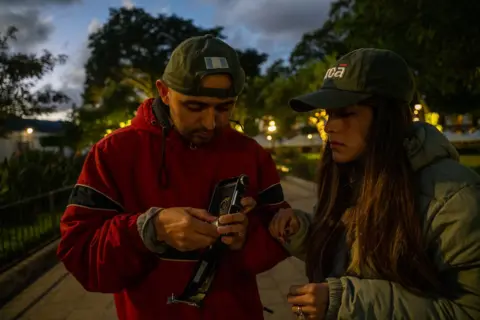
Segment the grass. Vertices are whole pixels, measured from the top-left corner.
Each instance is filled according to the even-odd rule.
[[[464,165],[466,166],[475,168],[476,167],[480,167],[480,155],[461,155],[460,158],[460,162]]]
[[[55,235],[59,234],[59,221],[62,213],[43,213],[37,215],[32,223],[25,225],[4,226],[0,227],[0,269],[5,265],[10,264],[14,260],[22,257],[23,254],[26,254],[32,250],[36,249],[47,241],[52,240]]]

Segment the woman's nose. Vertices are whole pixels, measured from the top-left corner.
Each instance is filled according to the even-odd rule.
[[[334,133],[339,131],[341,127],[341,119],[336,119],[330,116],[325,125],[325,132],[328,133]]]

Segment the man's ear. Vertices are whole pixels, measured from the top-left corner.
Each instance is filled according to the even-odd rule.
[[[229,117],[232,117],[236,107],[237,107],[238,99],[238,95],[235,99],[235,101],[231,110],[230,109],[230,113]]]
[[[155,84],[158,92],[159,97],[161,98],[164,104],[169,105],[169,90],[165,83],[161,80],[157,80]]]

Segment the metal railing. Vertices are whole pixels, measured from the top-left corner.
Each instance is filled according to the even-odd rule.
[[[11,204],[5,205],[0,207],[0,273],[11,267],[23,259],[29,256],[49,243],[57,239],[60,235],[59,223],[61,216],[67,204],[73,186],[70,186],[55,190],[48,193],[25,199]]]

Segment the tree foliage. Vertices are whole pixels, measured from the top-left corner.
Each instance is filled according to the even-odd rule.
[[[290,63],[293,68],[301,67],[312,61],[324,60],[328,56],[334,55],[339,56],[346,54],[349,51],[347,45],[342,41],[340,36],[336,33],[334,24],[329,19],[322,28],[309,32],[303,35],[301,40],[297,43],[290,55]]]
[[[322,28],[306,33],[294,48],[287,61],[277,60],[266,68],[261,68],[269,56],[253,49],[237,50],[247,75],[247,85],[238,101],[234,118],[244,124],[246,133],[253,135],[258,134],[258,122],[272,117],[277,121],[278,134],[289,135],[296,133],[294,124],[300,120],[306,122],[311,115],[296,114],[287,107],[288,100],[297,95],[313,91],[320,87],[326,70],[339,56],[359,47],[372,47],[387,48],[397,52],[405,58],[412,68],[417,78],[419,101],[427,102],[430,110],[462,113],[467,111],[475,113],[480,105],[479,72],[477,58],[480,53],[479,46],[471,41],[480,37],[480,25],[476,23],[475,12],[480,12],[480,4],[460,0],[456,2],[426,0],[422,1],[410,0],[337,0],[332,3],[329,18]],[[86,78],[84,95],[86,106],[77,111],[87,144],[95,140],[109,128],[114,128],[131,117],[138,103],[144,98],[156,95],[155,80],[160,78],[173,49],[187,37],[209,33],[225,39],[222,27],[202,28],[195,25],[193,21],[174,16],[161,15],[154,16],[139,8],[129,9],[111,9],[109,18],[103,27],[89,37],[91,55],[86,65]]]
[[[42,55],[20,53],[16,53],[11,50],[12,42],[16,40],[15,34],[18,30],[14,27],[10,27],[6,33],[0,33],[0,137],[8,132],[1,123],[11,117],[19,117],[36,115],[53,111],[59,104],[63,104],[69,101],[68,97],[61,93],[48,88],[35,91],[32,90],[37,82],[45,75],[53,70],[56,65],[64,63],[67,57],[63,55],[55,56],[45,50]]]
[[[87,103],[91,102],[90,91],[103,86],[108,79],[118,82],[126,81],[137,82],[141,78],[139,85],[146,95],[155,92],[155,80],[159,79],[173,49],[185,39],[192,36],[202,35],[209,33],[223,38],[221,27],[205,29],[194,25],[192,20],[184,19],[175,15],[169,16],[162,14],[154,16],[139,8],[128,9],[124,8],[111,9],[108,21],[98,30],[90,35],[88,47],[92,52],[87,62],[86,67],[85,99]]]
[[[480,74],[478,58],[480,54],[480,47],[475,39],[480,38],[480,25],[478,21],[478,12],[480,12],[480,2],[463,0],[456,1],[444,0],[435,1],[431,0],[399,0],[335,0],[332,5],[329,19],[323,28],[312,33],[313,40],[306,36],[297,47],[296,56],[316,56],[307,49],[309,43],[320,43],[319,47],[330,51],[340,38],[348,51],[361,47],[375,47],[393,50],[405,58],[416,74],[419,93],[425,96],[425,100],[433,110],[462,113],[480,107]]]
[[[154,16],[139,8],[127,9],[111,9],[108,21],[98,30],[89,36],[89,46],[91,54],[85,66],[86,76],[84,95],[85,106],[77,111],[77,118],[81,123],[84,138],[81,145],[87,145],[105,133],[109,129],[113,129],[132,117],[140,101],[148,97],[153,97],[157,95],[155,81],[161,78],[165,67],[172,52],[181,42],[190,37],[207,34],[212,34],[223,39],[222,27],[204,28],[195,25],[192,20],[180,18],[174,15],[169,16],[162,14]],[[245,71],[248,83],[252,82],[261,72],[261,66],[269,56],[254,49],[237,50],[242,65]],[[248,84],[245,92],[249,90]]]

